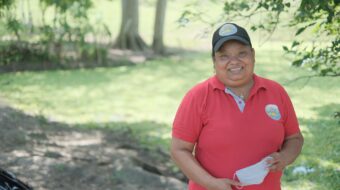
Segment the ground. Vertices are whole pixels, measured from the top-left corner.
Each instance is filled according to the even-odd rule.
[[[0,99],[0,167],[10,171],[18,176],[18,178],[28,183],[36,190],[72,190],[76,189],[89,190],[143,190],[178,190],[185,189],[185,178],[181,173],[174,169],[174,165],[170,158],[168,151],[158,148],[146,148],[139,143],[127,127],[126,130],[98,129],[83,128],[55,122],[51,122],[40,116],[33,116],[14,109]]]

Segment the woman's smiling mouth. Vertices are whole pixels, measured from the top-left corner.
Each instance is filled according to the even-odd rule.
[[[234,68],[229,68],[228,71],[234,74],[237,74],[241,72],[244,68],[242,67],[238,67]]]

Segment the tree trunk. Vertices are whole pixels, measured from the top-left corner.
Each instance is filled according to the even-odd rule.
[[[33,32],[33,19],[31,5],[30,6],[31,1],[29,0],[25,1],[27,2],[27,6],[28,18],[28,24],[31,35]]]
[[[165,53],[165,49],[163,40],[164,28],[165,18],[166,6],[167,0],[158,0],[157,3],[156,13],[155,20],[154,30],[153,43],[152,47],[154,52],[158,54],[163,54]]]
[[[142,51],[146,49],[147,47],[146,43],[145,43],[141,37],[140,37],[138,28],[139,24],[138,0],[122,0],[122,21],[121,25],[120,32],[114,46],[115,48],[124,49],[128,49],[136,51]]]

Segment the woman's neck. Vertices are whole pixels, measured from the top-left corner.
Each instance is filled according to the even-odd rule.
[[[250,93],[250,91],[254,84],[254,80],[252,78],[249,82],[244,85],[240,86],[232,87],[225,86],[230,89],[238,96],[245,100],[247,99]]]

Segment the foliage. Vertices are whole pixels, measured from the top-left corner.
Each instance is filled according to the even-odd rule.
[[[23,28],[22,23],[17,19],[11,15],[10,14],[7,18],[7,21],[6,26],[8,30],[13,32],[15,35],[18,41],[21,41],[20,32]]]
[[[15,43],[11,43],[13,44],[5,44],[0,46],[0,61],[1,65],[9,65],[15,63],[21,63],[23,64],[27,62],[39,61],[44,60],[48,60],[48,56],[45,51],[43,46],[42,46],[38,44],[20,43],[21,44]]]
[[[62,51],[68,51],[60,48],[70,49],[67,47],[63,47],[64,41],[67,41],[67,44],[72,44],[73,48],[80,59],[86,60],[90,60],[99,61],[99,63],[103,63],[103,56],[106,56],[106,50],[97,46],[97,41],[94,41],[95,45],[91,45],[86,42],[86,36],[91,35],[96,39],[97,34],[103,34],[103,30],[105,35],[111,35],[106,25],[103,24],[95,27],[89,22],[88,11],[92,6],[91,0],[80,1],[74,0],[65,0],[61,1],[47,0],[41,0],[44,10],[52,6],[57,10],[57,14],[55,16],[53,20],[54,24],[53,26],[47,25],[42,26],[43,36],[44,36],[43,41],[51,46],[51,41],[53,45],[59,47],[56,55],[59,58],[61,58]],[[98,23],[100,24],[100,20]]]
[[[340,41],[339,31],[340,25],[340,0],[301,0],[297,2],[289,0],[268,0],[250,1],[246,0],[230,1],[225,0],[224,7],[224,16],[218,20],[230,20],[234,21],[238,20],[249,21],[255,16],[259,14],[261,19],[251,22],[251,30],[263,30],[269,32],[269,37],[276,30],[279,24],[283,24],[284,27],[288,26],[293,28],[297,28],[295,34],[295,38],[290,47],[284,46],[284,51],[293,55],[295,60],[291,64],[300,67],[302,66],[311,69],[317,76],[340,76],[340,59],[339,61]],[[180,21],[191,19],[200,20],[211,25],[212,23],[202,19],[202,13],[188,10],[184,11],[181,17]],[[297,38],[307,31],[313,33],[312,46],[306,42]],[[293,15],[287,19],[282,17],[283,13]],[[187,4],[191,8],[197,4]],[[319,39],[326,39],[320,41]]]
[[[97,19],[96,25],[91,24],[88,16],[90,7],[92,9],[92,1],[90,0],[79,1],[75,0],[64,0],[60,1],[52,0],[40,0],[40,9],[43,14],[42,19],[42,25],[33,25],[33,30],[25,30],[27,24],[17,17],[16,9],[10,7],[4,11],[4,17],[2,19],[6,25],[6,29],[16,36],[16,40],[11,39],[11,44],[9,49],[0,49],[0,53],[6,58],[0,60],[0,65],[18,64],[22,61],[28,61],[33,59],[21,59],[28,56],[19,55],[21,54],[26,54],[31,45],[33,55],[30,57],[41,58],[40,63],[53,60],[53,64],[67,61],[68,60],[79,60],[94,61],[100,64],[105,63],[107,53],[105,48],[100,45],[98,41],[98,37],[107,36],[111,35],[107,26]],[[54,15],[52,22],[46,22],[45,17],[46,12],[53,9]],[[90,37],[93,40],[86,40]],[[13,53],[17,53],[18,55],[14,56]]]
[[[82,10],[76,13],[74,14],[77,15],[81,17],[87,13],[85,13],[90,7],[91,9],[92,4],[91,0],[81,0],[83,1],[75,0],[41,0],[39,1],[47,6],[55,6],[60,12],[64,13],[71,9],[75,5],[77,6]],[[83,14],[78,14],[81,13]]]
[[[3,16],[3,10],[7,10],[6,9],[8,10],[11,6],[13,4],[13,0],[0,0],[0,17]]]
[[[340,48],[340,38],[338,34],[338,30],[340,27],[340,1],[336,0],[312,0],[301,0],[297,9],[293,13],[293,17],[288,21],[289,27],[298,27],[295,36],[299,36],[307,29],[312,30],[314,35],[314,40],[324,37],[329,39],[330,43],[325,47],[323,47],[318,44],[313,44],[311,48],[303,47],[303,41],[293,40],[291,47],[283,46],[285,51],[292,54],[296,57],[292,64],[295,66],[303,66],[315,71],[316,75],[323,76],[340,76],[339,54]],[[226,2],[224,7],[225,13],[234,17],[249,18],[254,15],[264,12],[266,13],[265,20],[259,22],[252,25],[252,30],[263,29],[271,32],[276,29],[278,24],[281,22],[280,16],[283,12],[287,12],[291,11],[293,2],[281,0],[246,1],[241,1]]]
[[[0,0],[0,18],[6,17],[6,28],[10,31],[14,33],[17,38],[18,41],[20,41],[20,35],[19,33],[21,29],[22,31],[22,25],[20,21],[15,17],[13,13],[10,12],[10,8],[13,6],[13,2],[15,1],[9,0]]]

